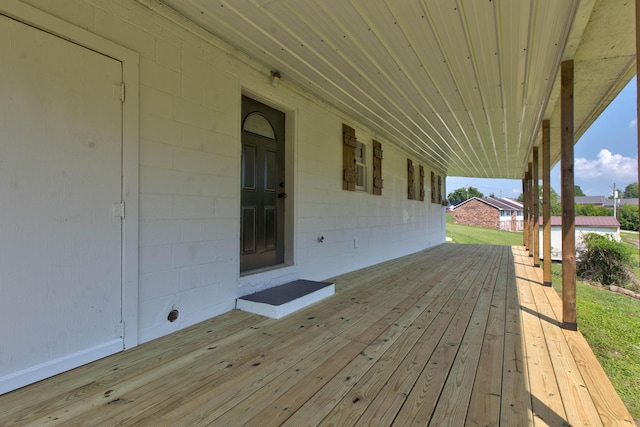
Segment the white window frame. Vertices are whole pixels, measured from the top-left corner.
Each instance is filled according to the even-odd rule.
[[[356,182],[356,190],[359,191],[367,192],[369,188],[369,179],[368,175],[369,155],[368,145],[365,143],[357,140],[357,145],[355,149],[355,161],[356,171],[358,178]],[[361,151],[363,155],[359,156],[359,151]]]

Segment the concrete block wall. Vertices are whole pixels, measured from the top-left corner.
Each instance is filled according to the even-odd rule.
[[[140,106],[139,117],[139,342],[144,342],[233,309],[236,297],[296,278],[323,279],[440,244],[445,241],[444,207],[430,202],[430,182],[425,182],[425,202],[407,200],[406,153],[354,121],[287,83],[285,75],[277,89],[271,86],[269,72],[154,0],[24,0],[28,4],[140,54],[139,81]],[[240,103],[243,92],[287,112],[287,138],[292,194],[290,199],[292,260],[291,266],[259,275],[239,277],[240,156]],[[374,138],[382,143],[384,154],[382,166],[384,185],[382,196],[342,190],[342,122],[354,126],[358,139],[370,143]],[[179,319],[172,323],[166,320],[172,308],[180,311]],[[415,166],[423,164],[427,178],[433,169],[412,157]]]

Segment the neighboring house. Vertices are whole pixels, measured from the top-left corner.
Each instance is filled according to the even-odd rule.
[[[616,199],[616,202],[618,207],[626,205],[634,206],[638,206],[638,199],[636,198],[625,198],[623,199]],[[604,201],[604,206],[608,208],[613,208],[614,203],[613,199],[606,198]]]
[[[575,204],[578,205],[592,205],[597,207],[601,207],[605,205],[606,196],[576,196],[575,199]]]
[[[504,198],[487,197],[483,198],[473,197],[459,204],[453,209],[454,215],[454,223],[492,228],[509,231],[521,231],[523,228],[523,204],[514,199]]]
[[[613,208],[614,199],[603,196],[579,196],[575,198],[575,204],[580,205],[592,205],[598,207],[602,207]],[[627,205],[638,206],[638,198],[625,198],[623,199],[616,199],[617,206]]]
[[[616,218],[609,216],[577,216],[575,219],[575,239],[576,248],[579,248],[582,243],[582,236],[587,233],[594,233],[612,236],[616,241],[620,241],[620,225]],[[562,222],[560,216],[551,216],[551,259],[557,261],[562,259]],[[543,219],[541,216],[539,220],[540,228],[539,234],[540,238],[540,257],[543,257],[542,249],[543,245]]]

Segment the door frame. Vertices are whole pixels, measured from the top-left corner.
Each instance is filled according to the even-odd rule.
[[[138,271],[139,183],[138,177],[139,161],[138,123],[139,95],[139,54],[115,43],[33,7],[15,0],[3,0],[0,4],[0,14],[109,57],[116,59],[122,63],[122,77],[126,87],[126,98],[122,105],[122,195],[126,210],[125,218],[122,222],[122,274],[121,278],[122,288],[122,318],[124,325],[124,349],[135,347],[138,343]],[[54,370],[56,366],[48,365],[42,369]]]
[[[243,95],[268,106],[275,109],[285,114],[285,147],[284,151],[285,161],[285,187],[284,192],[288,195],[284,200],[285,207],[284,224],[284,262],[285,263],[239,273],[241,277],[256,274],[276,269],[293,266],[295,262],[294,255],[294,249],[295,187],[297,175],[295,172],[295,146],[294,141],[296,141],[295,110],[260,94],[259,92],[251,90],[246,87],[242,87],[241,92],[238,97],[239,101],[237,115],[240,123],[242,119],[242,104],[241,99]],[[239,178],[237,187],[239,200],[238,209],[238,215],[240,215],[240,201],[241,181]],[[238,143],[239,159],[242,155],[242,142]],[[239,137],[240,141],[242,137],[241,123],[238,127]],[[237,241],[240,242],[240,226],[238,226],[238,236]],[[240,272],[240,262],[238,258],[238,272]]]

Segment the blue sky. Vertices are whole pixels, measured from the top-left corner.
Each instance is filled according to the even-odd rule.
[[[574,148],[574,158],[575,184],[580,186],[587,196],[610,195],[614,182],[617,189],[623,190],[627,184],[638,181],[637,160],[636,78],[635,76],[578,141]],[[493,192],[496,197],[516,197],[522,192],[520,180],[488,179],[461,177],[447,177],[446,182],[447,194],[459,188],[469,186],[475,187],[486,196]],[[560,194],[560,163],[551,170],[551,186]]]

